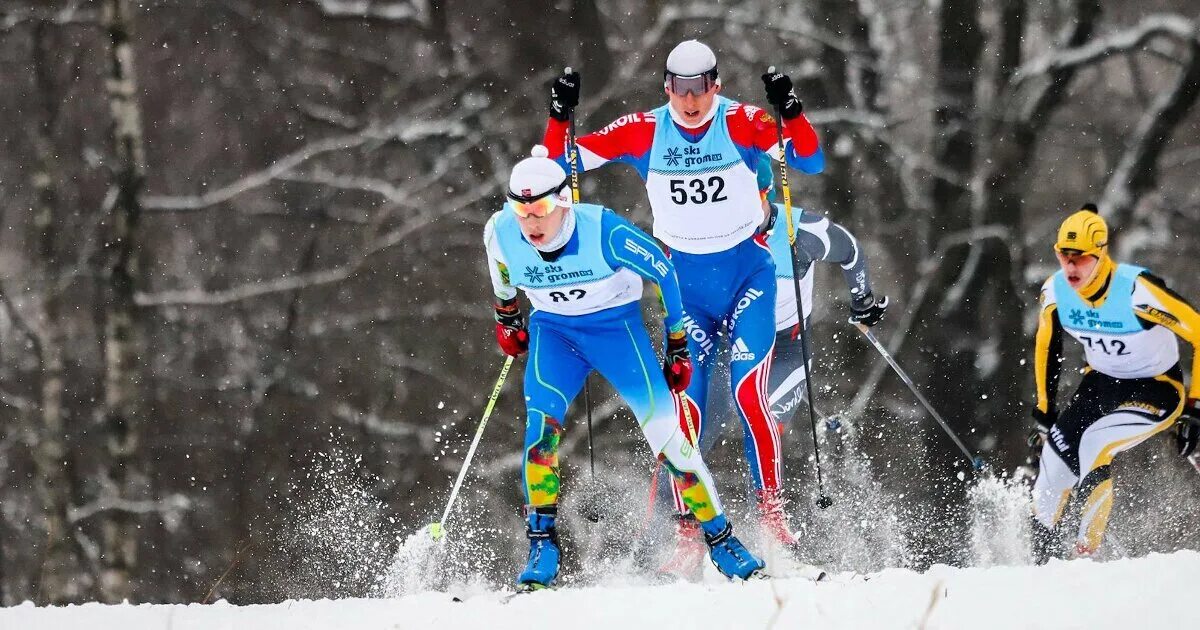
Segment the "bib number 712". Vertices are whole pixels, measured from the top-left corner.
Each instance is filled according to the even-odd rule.
[[[1119,340],[1113,339],[1106,340],[1103,338],[1094,338],[1087,336],[1081,336],[1080,339],[1085,342],[1089,349],[1095,349],[1097,348],[1106,354],[1121,356],[1126,356],[1132,353],[1127,351],[1125,343]]]
[[[725,183],[720,176],[712,176],[706,179],[696,178],[687,180],[679,179],[670,179],[669,186],[672,201],[677,205],[683,205],[690,202],[694,204],[703,204],[710,201],[715,202],[725,201],[729,198],[723,192]]]

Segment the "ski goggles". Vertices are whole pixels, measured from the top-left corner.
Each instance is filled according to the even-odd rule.
[[[559,206],[569,205],[571,203],[564,199],[562,186],[556,190],[545,193],[538,197],[514,194],[510,191],[507,195],[508,205],[518,217],[523,218],[533,217],[538,218],[543,218],[549,215]]]
[[[719,83],[715,71],[709,71],[699,75],[687,76],[680,76],[668,73],[665,77],[665,86],[669,91],[678,96],[685,96],[690,93],[698,97],[706,94]]]

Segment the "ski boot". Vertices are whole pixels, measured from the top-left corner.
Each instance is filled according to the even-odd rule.
[[[732,528],[724,515],[720,515],[702,524],[705,540],[710,550],[710,559],[719,571],[728,578],[749,579],[757,574],[765,567],[765,563],[750,552],[732,532]]]
[[[529,509],[527,520],[527,536],[530,541],[530,550],[527,565],[518,578],[518,585],[524,590],[536,590],[549,587],[557,576],[559,569],[560,555],[555,526],[557,507],[538,507]]]
[[[766,490],[757,491],[760,525],[764,535],[773,539],[789,551],[796,551],[798,544],[788,525],[788,518],[784,508],[786,502],[778,491]]]
[[[703,569],[702,561],[707,553],[707,548],[702,541],[702,534],[700,524],[692,514],[676,515],[676,547],[671,557],[659,567],[659,573],[674,576],[680,579],[694,581],[700,579]]]

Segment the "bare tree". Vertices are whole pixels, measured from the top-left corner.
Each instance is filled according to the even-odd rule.
[[[113,179],[108,202],[106,292],[103,306],[105,359],[104,416],[108,461],[106,467],[105,491],[113,502],[102,523],[100,591],[104,601],[119,602],[132,595],[132,578],[136,568],[139,537],[137,517],[121,506],[121,500],[139,492],[138,487],[146,483],[138,456],[140,424],[145,420],[139,372],[138,314],[134,298],[138,276],[138,227],[142,213],[141,200],[145,178],[144,128],[136,88],[133,40],[134,18],[129,0],[106,0],[103,6],[103,26],[108,36],[107,96],[112,119]]]

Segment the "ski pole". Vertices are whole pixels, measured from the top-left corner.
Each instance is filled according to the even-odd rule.
[[[776,119],[777,143],[780,153],[780,182],[783,195],[788,238],[792,265],[800,332],[802,356],[805,372],[805,383],[811,430],[813,440],[814,454],[819,496],[816,505],[822,509],[832,506],[833,502],[824,490],[816,425],[817,423],[813,400],[806,321],[804,315],[800,265],[796,248],[796,240],[795,227],[792,220],[792,209],[789,184],[787,178],[786,148],[784,144],[782,115],[780,106],[775,106]],[[775,66],[770,66],[767,72],[772,75],[775,71]]]
[[[973,455],[964,443],[921,393],[910,378],[866,325],[859,323],[851,322],[867,339],[882,356],[911,391],[926,410],[937,422],[971,464],[974,470],[981,470],[986,466],[982,457]]]
[[[589,457],[590,475],[593,482],[595,481],[595,465],[593,435],[592,422],[592,409],[590,397],[590,378],[585,380],[585,390],[584,394],[588,434],[587,432]]]
[[[577,161],[578,153],[576,142],[576,125],[574,108],[568,112],[568,141],[570,153],[570,172],[572,195],[574,203],[579,203],[580,199],[580,193],[578,167]],[[572,70],[571,66],[564,69],[564,74],[570,74]],[[581,89],[581,78],[579,87]]]
[[[510,355],[506,359],[499,376],[490,395],[478,427],[452,489],[449,499],[440,520],[430,525],[430,534],[435,541],[443,538],[445,534],[444,527],[463,482],[467,471],[482,437],[485,428],[497,401],[515,357]]]
[[[576,122],[574,108],[569,111],[568,137],[572,199],[573,203],[580,203],[580,194],[578,161],[578,151],[576,141]],[[591,482],[595,483],[595,465],[592,408],[590,392],[590,374],[584,384],[584,399],[588,436],[588,451]],[[601,519],[599,512],[593,509],[586,516],[591,522],[597,522]],[[572,72],[572,67],[566,67],[563,73],[568,74]]]
[[[568,137],[571,187],[573,203],[580,203],[580,194],[578,164],[578,151],[576,143],[576,122],[574,108],[569,111]],[[592,412],[590,389],[590,378],[585,378],[584,393],[587,426],[588,430],[588,442],[589,460],[591,479],[595,481],[595,467]],[[571,66],[564,69],[564,74],[570,74],[572,70]]]

